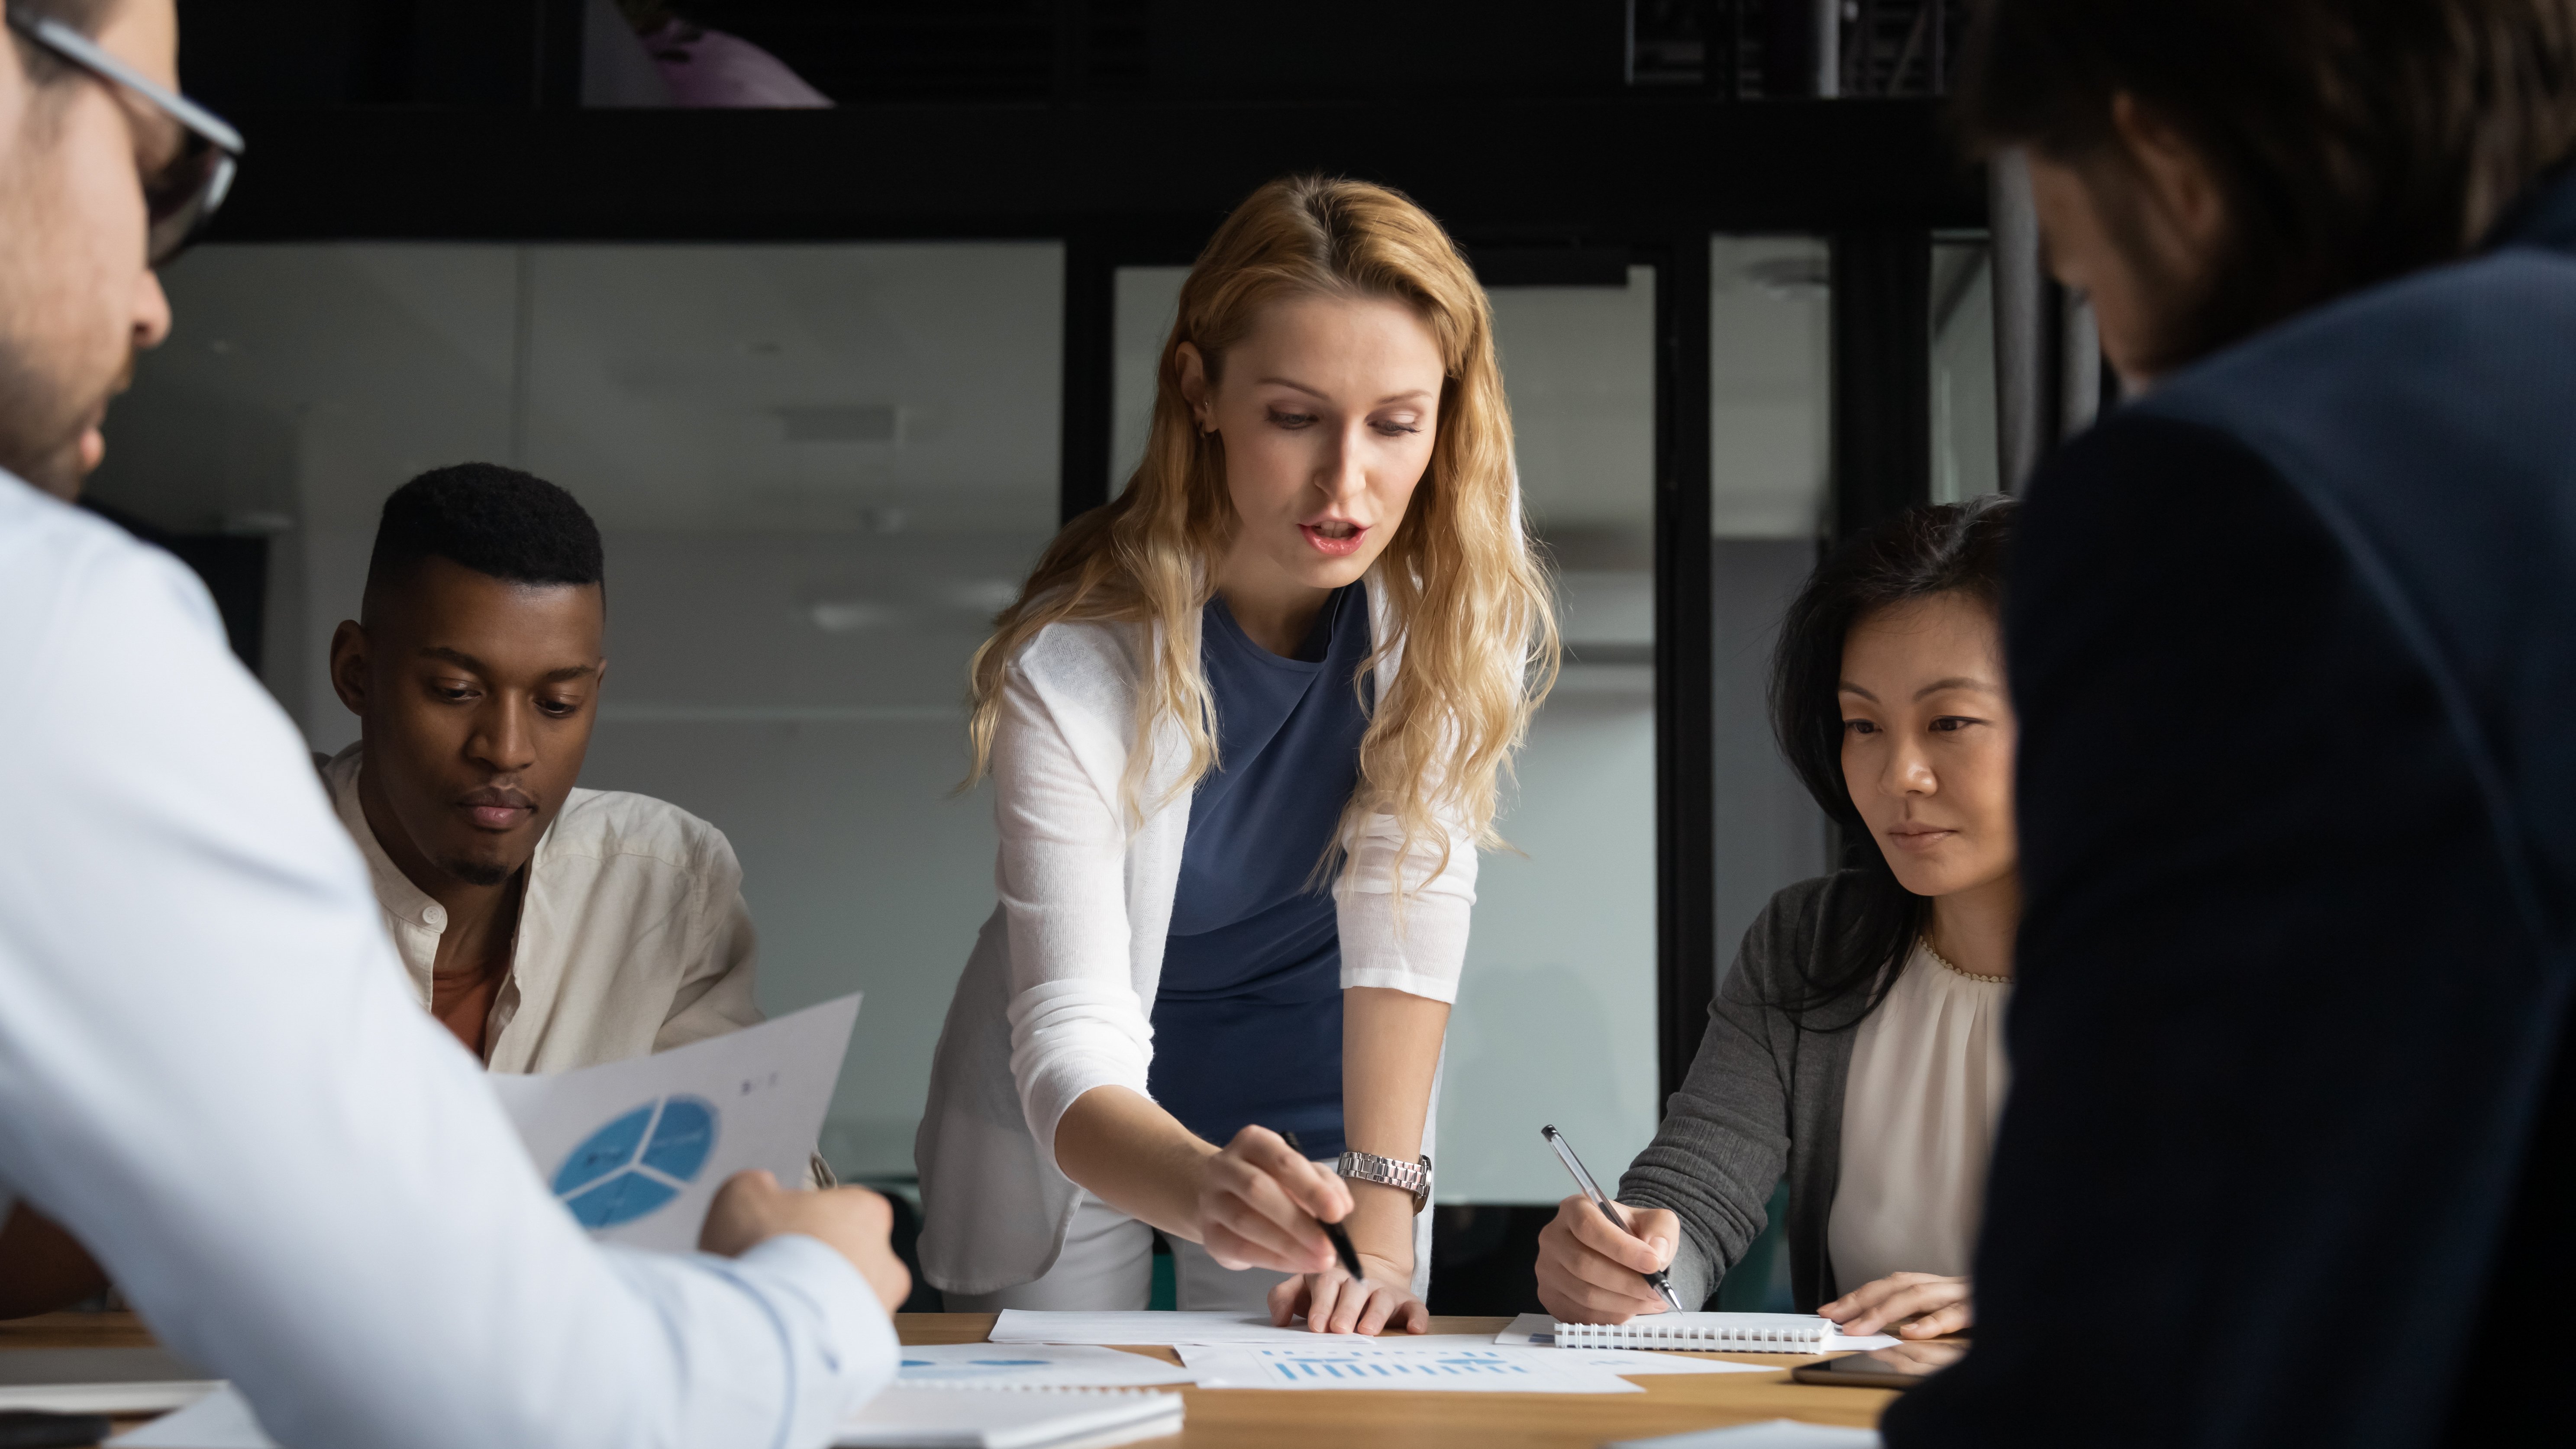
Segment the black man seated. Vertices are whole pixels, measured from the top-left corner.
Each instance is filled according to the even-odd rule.
[[[423,1005],[493,1072],[549,1072],[644,1055],[760,1022],[753,991],[755,938],[734,853],[721,831],[672,805],[638,794],[577,789],[605,671],[603,547],[593,519],[565,490],[524,473],[490,464],[463,464],[420,475],[387,498],[374,546],[359,620],[338,625],[329,662],[335,693],[361,721],[362,739],[321,766],[338,813],[366,859],[389,932]]]

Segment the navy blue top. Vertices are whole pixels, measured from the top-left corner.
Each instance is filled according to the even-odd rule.
[[[1275,655],[1246,636],[1220,596],[1203,610],[1202,661],[1214,700],[1220,767],[1204,776],[1194,794],[1153,1017],[1154,1049],[1148,1083],[1155,1100],[1200,1137],[1222,1146],[1244,1125],[1258,1124],[1286,1134],[1310,1158],[1343,1152],[1340,956],[1335,905],[1316,872],[1357,781],[1357,751],[1367,720],[1352,683],[1372,646],[1365,588],[1356,582],[1332,593],[1295,659]]]

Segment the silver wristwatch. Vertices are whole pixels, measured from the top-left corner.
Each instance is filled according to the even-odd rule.
[[[1396,1187],[1410,1192],[1414,1199],[1414,1212],[1420,1212],[1430,1199],[1432,1180],[1432,1161],[1426,1154],[1416,1162],[1404,1162],[1365,1152],[1345,1151],[1338,1160],[1336,1170],[1339,1175],[1351,1179]]]

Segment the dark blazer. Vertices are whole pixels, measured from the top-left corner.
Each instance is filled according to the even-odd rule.
[[[2032,482],[2007,607],[2007,650],[2022,732],[2018,790],[2027,903],[2009,1036],[2016,1078],[2000,1129],[1977,1265],[1978,1324],[1967,1360],[1894,1404],[1883,1427],[1893,1449],[1933,1446],[2425,1446],[2473,1436],[2468,1412],[2523,1417],[2527,1433],[2477,1442],[2569,1442],[2576,1420],[2564,1373],[2486,1375],[2476,1367],[2568,1314],[2576,1128],[2562,1063],[2576,906],[2576,181],[2546,187],[2486,255],[2341,298],[2185,370],[2066,449]]]

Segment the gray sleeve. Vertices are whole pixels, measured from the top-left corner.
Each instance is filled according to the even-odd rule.
[[[1778,894],[1754,923],[1712,1002],[1708,1027],[1683,1086],[1670,1100],[1658,1132],[1621,1179],[1620,1201],[1671,1210],[1680,1218],[1682,1241],[1670,1271],[1673,1290],[1686,1311],[1698,1308],[1766,1226],[1768,1205],[1786,1164],[1791,1141],[1791,1064],[1774,1046],[1795,1034],[1761,998],[1803,931],[1805,888],[1793,887]]]

